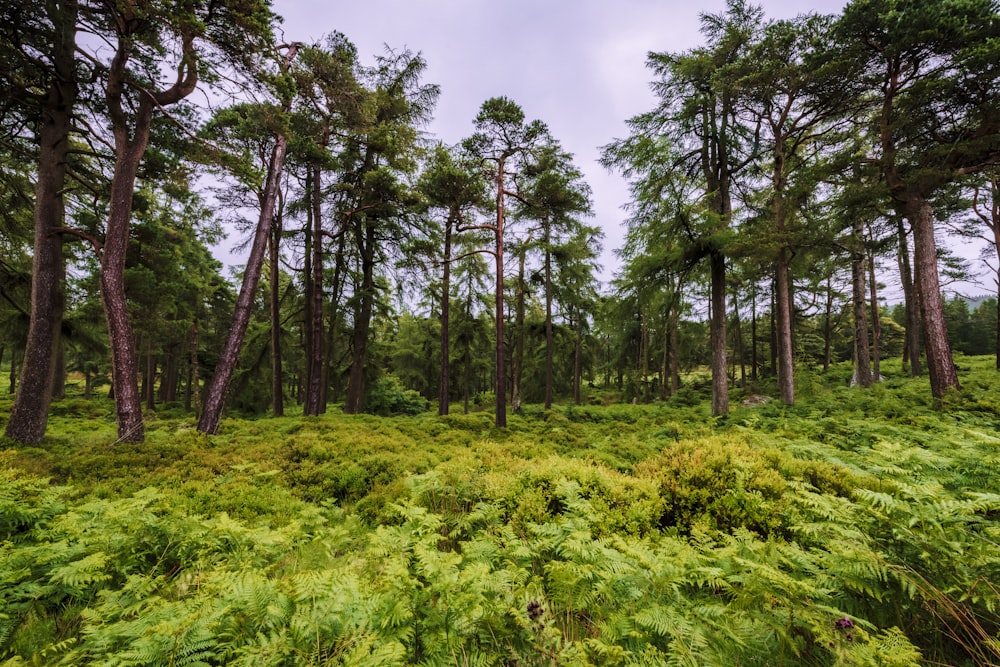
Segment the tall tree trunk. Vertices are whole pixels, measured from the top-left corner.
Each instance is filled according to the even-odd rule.
[[[270,325],[272,414],[276,417],[284,416],[284,382],[282,361],[280,299],[281,301],[279,247],[282,231],[282,221],[280,216],[275,216],[272,229],[268,239],[270,284],[269,297]]]
[[[497,165],[497,181],[495,239],[496,279],[495,292],[496,305],[495,310],[496,347],[495,354],[496,391],[495,400],[495,425],[499,428],[507,426],[506,406],[504,328],[503,282],[504,278],[504,178],[505,162],[502,158]]]
[[[941,398],[950,390],[961,390],[948,338],[944,314],[944,307],[939,280],[932,208],[927,200],[918,194],[911,193],[907,200],[906,214],[913,232],[914,252],[914,278],[922,320],[922,329],[932,395],[936,398]]]
[[[574,350],[573,397],[575,405],[580,405],[582,400],[582,329],[583,313],[580,311],[575,314],[574,321],[575,339]]]
[[[903,216],[897,215],[897,228],[899,252],[898,257],[904,300],[905,326],[904,365],[908,363],[911,377],[919,377],[922,373],[920,357],[920,321],[915,286],[913,282],[908,244],[908,236],[905,226]]]
[[[865,283],[865,256],[862,250],[854,249],[852,256],[852,296],[854,323],[855,377],[858,385],[864,387],[871,387],[872,381],[868,325],[865,300],[866,296]],[[861,232],[860,223],[855,226],[855,242],[861,244]]]
[[[721,251],[713,251],[710,255],[711,297],[711,314],[710,333],[712,353],[712,416],[727,416],[729,412],[727,365],[726,310],[725,304],[726,294],[726,260]]]
[[[233,319],[218,363],[207,387],[204,409],[198,424],[198,430],[210,435],[218,432],[230,382],[237,363],[251,314],[274,218],[287,144],[287,138],[282,134],[278,134],[270,161],[261,211],[236,304]],[[294,49],[289,50],[294,56]]]
[[[200,386],[200,368],[198,356],[199,343],[199,333],[197,316],[192,322],[189,338],[189,389],[186,399],[186,410],[193,409],[196,417],[200,417],[202,410]]]
[[[316,165],[313,169],[311,204],[313,209],[312,218],[313,229],[312,236],[312,278],[310,320],[308,324],[310,331],[310,345],[306,351],[309,370],[307,375],[308,381],[303,410],[304,415],[319,415],[321,411],[321,385],[323,377],[323,271],[322,250],[323,246],[322,235],[322,204],[321,169]]]
[[[147,340],[146,351],[146,368],[143,379],[144,381],[143,385],[146,404],[146,409],[152,411],[155,407],[155,389],[156,359],[154,354],[151,340]]]
[[[449,214],[445,227],[442,274],[442,289],[440,305],[440,364],[438,406],[438,414],[443,416],[449,414],[449,396],[450,358],[449,342],[450,332],[449,328],[450,320],[450,287],[452,230],[458,215],[457,211],[453,209]]]
[[[352,343],[352,359],[344,410],[348,414],[356,414],[362,412],[365,387],[365,376],[371,319],[373,314],[375,294],[374,267],[375,259],[375,229],[373,224],[365,222],[362,229],[357,230],[356,237],[362,264],[362,279],[358,303],[355,312],[355,319]]]
[[[15,397],[5,434],[8,438],[24,444],[38,444],[44,437],[52,394],[53,365],[59,340],[65,302],[64,287],[65,272],[61,237],[54,231],[63,226],[65,213],[63,193],[65,186],[72,112],[78,94],[74,69],[77,3],[73,1],[46,0],[45,7],[53,26],[52,60],[54,69],[42,112],[33,217],[34,232],[32,268],[31,307],[28,335],[23,358],[22,380]],[[11,377],[15,375],[12,355]]]
[[[340,314],[339,305],[342,289],[344,254],[346,242],[346,231],[342,230],[337,239],[337,247],[334,258],[334,271],[331,289],[329,314],[330,320],[327,332],[327,340],[325,348],[326,362],[324,366],[321,388],[320,411],[324,414],[329,401],[329,391],[332,385],[335,390],[334,401],[339,394],[339,376],[335,376],[335,362],[334,347],[339,337],[340,329]]]
[[[544,243],[545,251],[545,264],[544,268],[545,274],[545,326],[546,348],[545,371],[545,410],[551,409],[553,397],[554,349],[554,340],[552,306],[552,255],[550,247],[551,240],[550,225],[546,222]]]
[[[832,312],[834,301],[834,293],[832,287],[832,275],[827,277],[826,294],[826,300],[824,314],[824,351],[823,370],[828,372],[832,359]]]
[[[872,348],[873,378],[875,382],[881,381],[880,362],[881,322],[878,301],[878,289],[876,280],[875,265],[875,256],[869,253],[868,260],[869,278],[872,338]]]
[[[513,412],[520,413],[522,400],[522,384],[525,341],[525,267],[526,253],[523,244],[518,250],[518,269],[515,302],[515,322],[513,332],[513,336],[511,368],[511,403]]]

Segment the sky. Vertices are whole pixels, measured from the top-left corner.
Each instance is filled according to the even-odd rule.
[[[625,210],[629,195],[625,179],[598,164],[601,147],[628,135],[626,120],[653,108],[655,101],[649,86],[652,77],[645,65],[648,52],[681,52],[703,44],[699,15],[724,12],[726,0],[369,0],[321,3],[303,0],[274,0],[275,11],[283,17],[283,41],[317,42],[333,30],[343,33],[356,45],[362,64],[370,64],[387,49],[419,52],[428,64],[422,81],[440,86],[441,92],[428,133],[448,144],[456,144],[472,132],[474,119],[485,99],[504,95],[520,105],[529,120],[542,120],[565,149],[572,153],[592,190],[595,216],[592,221],[604,231],[600,278],[606,285],[619,265],[613,251],[623,245]],[[791,18],[802,13],[840,13],[847,0],[757,0],[769,19]]]

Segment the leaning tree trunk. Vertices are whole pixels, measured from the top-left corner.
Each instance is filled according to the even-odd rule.
[[[72,111],[77,95],[76,78],[73,73],[76,23],[76,2],[69,2],[62,8],[49,1],[47,9],[54,22],[54,37],[53,61],[55,68],[42,115],[34,209],[34,237],[32,267],[31,310],[21,376],[5,433],[7,437],[24,444],[38,444],[44,437],[53,387],[53,365],[59,340],[65,299],[64,286],[65,272],[61,237],[54,231],[63,225],[65,212],[63,199]],[[12,377],[15,360],[12,354]]]
[[[282,134],[278,134],[270,161],[261,210],[250,253],[247,262],[230,329],[214,373],[205,391],[205,403],[197,430],[210,435],[218,432],[229,386],[239,355],[253,308],[253,304],[262,270],[265,252],[270,238],[288,139]]]
[[[906,214],[913,232],[914,252],[914,278],[920,309],[925,350],[932,395],[936,398],[941,398],[950,390],[959,390],[960,386],[948,338],[938,271],[933,212],[929,202],[918,194],[910,194],[906,203]]]

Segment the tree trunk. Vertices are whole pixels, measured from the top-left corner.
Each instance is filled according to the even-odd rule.
[[[511,403],[513,412],[520,413],[522,400],[522,383],[525,340],[525,282],[524,278],[525,264],[525,249],[523,245],[519,248],[518,259],[518,269],[515,308],[515,323],[513,333],[511,375],[512,379],[511,386]]]
[[[77,4],[71,0],[65,3],[46,2],[46,9],[54,27],[52,61],[55,68],[46,99],[41,121],[33,219],[34,231],[32,266],[31,309],[28,334],[23,358],[22,381],[15,397],[5,435],[15,441],[26,444],[38,444],[44,437],[52,394],[53,363],[56,356],[65,302],[64,287],[65,272],[61,237],[52,231],[64,225],[65,210],[63,196],[72,112],[77,96],[74,55],[75,47]],[[15,377],[14,358],[12,354],[11,378]]]
[[[582,382],[582,330],[583,312],[577,312],[574,319],[575,339],[574,350],[573,397],[575,405],[580,405],[582,400],[582,392],[581,388]]]
[[[303,410],[304,415],[319,415],[322,394],[321,387],[323,376],[323,308],[322,211],[321,169],[315,166],[313,170],[311,203],[312,207],[312,278],[310,320],[307,325],[310,330],[310,346],[306,349],[308,371],[307,375],[308,381]]]
[[[876,280],[875,265],[875,260],[874,256],[870,254],[868,258],[870,298],[870,304],[872,321],[871,325],[872,331],[872,346],[873,380],[877,382],[881,381],[880,364],[880,352],[881,330],[880,312],[878,302],[878,289]]]
[[[189,410],[193,408],[196,418],[200,416],[202,412],[202,408],[200,392],[200,371],[198,355],[199,341],[199,331],[197,317],[192,322],[189,342],[189,353],[190,357],[189,364],[189,390],[186,400],[186,409]]]
[[[823,370],[828,372],[832,359],[832,311],[834,300],[834,295],[832,287],[832,276],[828,276],[826,292],[826,301],[824,315],[824,351]]]
[[[198,430],[209,435],[218,433],[230,381],[236,366],[251,314],[274,217],[287,143],[286,136],[279,134],[276,139],[269,166],[261,211],[234,312],[234,316],[218,364],[206,389],[205,407],[198,424]]]
[[[726,337],[726,260],[721,251],[713,251],[710,255],[711,296],[712,317],[710,325],[712,356],[712,416],[724,416],[729,414]]]
[[[128,310],[124,281],[125,264],[128,243],[133,191],[138,165],[146,144],[142,142],[137,145],[121,146],[118,151],[112,184],[110,208],[100,272],[101,294],[108,328],[112,357],[112,373],[118,428],[118,442],[144,442],[144,428],[141,410],[142,403],[138,385],[138,362]],[[142,134],[148,138],[148,131]]]
[[[449,398],[450,352],[449,348],[450,300],[451,253],[452,233],[454,222],[458,216],[454,208],[449,214],[445,227],[442,274],[442,289],[440,305],[440,367],[438,399],[438,414],[443,416],[449,414]]]
[[[546,223],[544,244],[545,250],[545,330],[546,344],[545,377],[545,410],[551,409],[553,397],[554,349],[554,340],[552,306],[552,261],[550,245],[551,241],[549,225]]]
[[[270,285],[269,296],[270,323],[271,327],[270,335],[272,412],[275,417],[280,417],[284,415],[284,383],[282,363],[280,298],[280,279],[279,247],[282,230],[282,221],[280,216],[276,216],[272,223],[273,227],[268,237]]]
[[[898,258],[904,298],[905,327],[904,364],[908,364],[911,377],[919,377],[922,373],[920,357],[920,325],[917,301],[912,275],[907,237],[903,216],[897,216],[897,229],[899,244],[899,251]]]
[[[503,296],[504,264],[504,160],[500,159],[497,169],[496,221],[495,228],[496,291],[495,326],[496,331],[495,370],[496,375],[495,416],[495,425],[499,428],[506,427],[507,423],[506,410],[506,394],[504,361],[505,355],[504,342],[504,311]]]
[[[320,413],[325,413],[329,398],[330,387],[334,385],[334,401],[339,394],[339,376],[334,376],[335,366],[334,347],[339,336],[340,322],[339,302],[341,297],[344,254],[346,239],[346,232],[339,233],[334,261],[334,271],[331,289],[329,314],[330,320],[327,332],[327,340],[325,348],[326,361],[323,368],[323,380],[321,386]]]
[[[793,405],[795,400],[794,381],[794,353],[792,341],[792,310],[790,289],[789,264],[789,254],[785,248],[780,248],[775,266],[775,286],[777,311],[776,324],[778,380],[778,387],[781,400],[787,405]]]
[[[373,224],[365,222],[362,229],[356,232],[358,249],[361,256],[362,268],[362,283],[360,287],[360,298],[355,313],[351,365],[344,410],[348,414],[357,414],[362,412],[364,406],[365,376],[370,327],[374,307],[375,289],[374,273],[375,251],[375,229]]]
[[[152,411],[155,407],[155,385],[156,361],[151,341],[147,341],[146,352],[146,368],[143,379],[144,391],[146,405],[146,409]]]
[[[864,253],[859,250],[855,250],[852,257],[852,296],[854,323],[855,377],[857,385],[864,387],[870,387],[872,383],[868,326],[865,299],[865,280]],[[860,228],[855,228],[855,239],[856,243],[861,243]]]
[[[908,200],[906,213],[913,231],[914,253],[914,279],[921,314],[924,343],[932,394],[936,398],[941,398],[950,390],[961,390],[948,339],[944,313],[944,306],[939,281],[932,207],[927,200],[918,194],[911,194]]]

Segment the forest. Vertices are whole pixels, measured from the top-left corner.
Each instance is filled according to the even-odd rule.
[[[501,93],[483,101],[463,140],[450,145],[425,132],[440,94],[420,53],[388,48],[369,62],[336,26],[318,43],[286,41],[268,0],[13,0],[0,4],[0,367],[10,378],[0,415],[0,665],[1000,665],[1000,253],[1000,5],[994,0],[850,0],[841,13],[775,20],[746,0],[701,15],[701,46],[685,51],[651,51],[646,62],[656,106],[628,120],[625,137],[594,137],[603,167],[627,180],[631,194],[612,280],[600,284],[602,235],[584,173],[547,124]],[[996,293],[959,295],[951,285],[985,275]],[[215,255],[222,244],[237,244],[245,264],[227,267]],[[953,238],[976,240],[981,258],[955,255]]]

